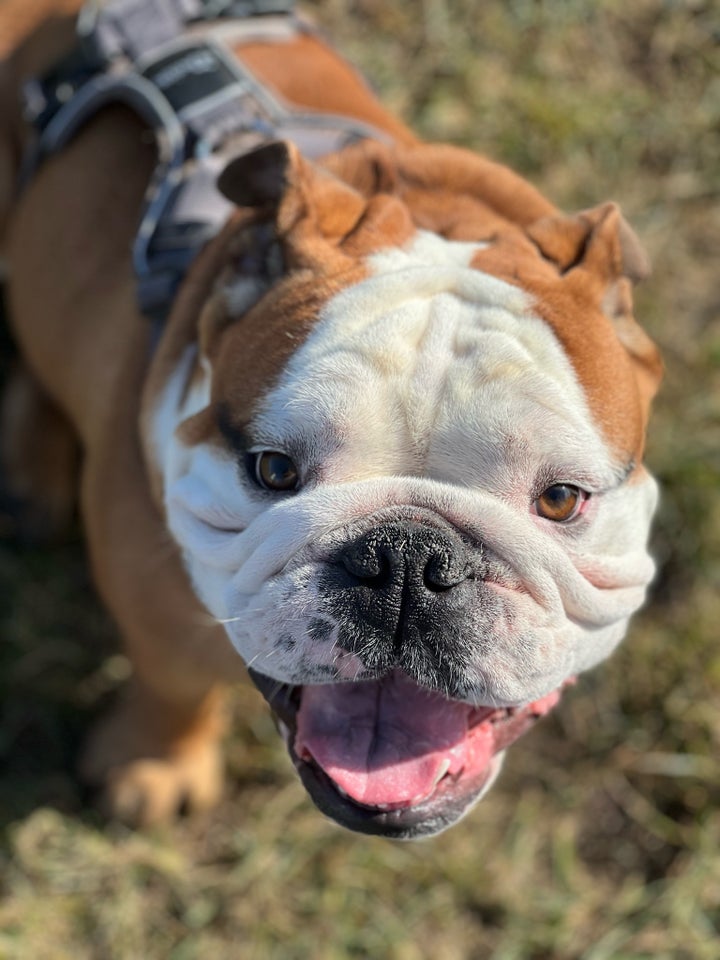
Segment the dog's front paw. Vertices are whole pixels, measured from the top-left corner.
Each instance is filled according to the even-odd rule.
[[[213,807],[221,796],[223,785],[222,764],[217,746],[183,756],[164,760],[141,760],[119,767],[114,767],[108,774],[103,789],[100,804],[102,812],[110,818],[135,826],[148,826],[169,820],[183,812],[196,812]]]
[[[104,815],[131,825],[143,827],[169,820],[181,814],[198,812],[210,808],[218,802],[223,790],[223,766],[218,739],[221,727],[215,706],[198,714],[192,729],[172,732],[172,726],[148,724],[148,711],[137,709],[137,704],[128,699],[102,720],[92,733],[80,761],[80,776],[90,786],[100,790],[99,806]]]

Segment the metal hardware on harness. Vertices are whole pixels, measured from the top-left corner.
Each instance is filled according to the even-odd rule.
[[[26,119],[37,129],[36,143],[25,159],[21,183],[25,183],[44,158],[62,149],[91,117],[108,104],[121,103],[133,109],[154,131],[160,158],[149,187],[133,249],[140,310],[156,322],[165,319],[178,287],[192,260],[227,218],[232,206],[215,188],[216,177],[229,157],[220,152],[232,142],[235,152],[271,139],[291,139],[309,156],[321,156],[363,137],[387,140],[387,136],[362,122],[325,114],[297,112],[285,106],[264,87],[222,43],[218,26],[248,28],[253,37],[290,38],[301,30],[292,16],[290,0],[110,0],[86,4],[78,17],[78,46],[45,76],[29,82],[24,90]]]

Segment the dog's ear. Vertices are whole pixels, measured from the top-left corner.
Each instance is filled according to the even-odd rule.
[[[276,141],[261,146],[231,159],[219,176],[217,183],[220,192],[230,201],[240,207],[261,208],[265,207],[274,208],[278,206],[287,186],[287,172],[292,163],[292,147],[288,142]]]
[[[311,268],[319,284],[321,275],[344,270],[354,263],[350,251],[343,249],[342,243],[364,219],[368,201],[355,190],[328,171],[304,159],[293,144],[277,140],[233,158],[218,177],[217,186],[223,195],[249,215],[238,219],[239,229],[226,249],[226,263],[215,285],[215,294],[205,306],[200,321],[200,343],[203,356],[212,358],[219,335],[229,324],[249,311],[287,274],[298,269]]]
[[[635,283],[646,278],[650,272],[649,260],[636,235],[623,216],[615,203],[609,202],[574,215],[567,216],[561,215],[546,217],[536,221],[528,227],[528,233],[546,258],[555,262],[563,274],[576,267],[593,270],[610,281],[623,276]]]
[[[527,233],[545,258],[555,263],[564,280],[581,284],[584,289],[589,290],[604,314],[612,321],[618,337],[629,353],[635,365],[641,391],[648,402],[656,392],[662,376],[662,365],[657,348],[634,319],[632,286],[650,274],[650,262],[639,240],[615,203],[610,202],[571,216],[551,216],[540,219],[527,228]]]
[[[218,187],[225,196],[238,206],[267,210],[274,218],[278,234],[281,238],[292,239],[294,248],[298,248],[314,234],[327,242],[336,243],[352,231],[365,212],[367,202],[360,193],[326,170],[304,159],[293,144],[282,140],[259,147],[230,161],[218,179]]]

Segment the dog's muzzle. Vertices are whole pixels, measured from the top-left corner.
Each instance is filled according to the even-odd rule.
[[[523,705],[503,707],[465,702],[469,670],[484,643],[492,643],[491,630],[478,631],[478,622],[497,619],[502,601],[489,586],[501,577],[510,582],[513,574],[488,546],[472,540],[440,517],[374,517],[348,530],[324,555],[318,622],[324,631],[329,621],[335,626],[334,646],[351,653],[362,668],[360,679],[292,686],[249,672],[275,712],[292,758],[309,793],[321,810],[351,829],[401,838],[433,835],[458,820],[484,794],[500,769],[503,751],[555,705],[560,691]]]

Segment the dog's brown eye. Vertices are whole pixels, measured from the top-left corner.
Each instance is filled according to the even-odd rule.
[[[577,487],[567,484],[554,484],[546,489],[537,499],[534,504],[538,515],[546,519],[557,522],[568,521],[577,515],[587,495]]]
[[[255,475],[259,484],[267,489],[277,491],[290,491],[297,488],[299,479],[297,468],[290,457],[280,452],[274,451],[264,451],[255,455]]]

